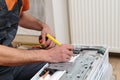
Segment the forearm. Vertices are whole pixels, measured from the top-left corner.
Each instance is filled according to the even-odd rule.
[[[4,46],[0,45],[0,65],[5,66],[11,66],[16,65],[14,66],[18,65],[22,65],[26,64],[35,63],[43,61],[48,61],[46,60],[47,54],[45,54],[45,50],[39,50],[41,51],[33,50],[23,50],[11,48]],[[39,57],[38,55],[39,53]]]
[[[24,11],[21,15],[19,23],[20,26],[28,29],[32,29],[40,31],[42,30],[44,25],[46,25],[46,24],[37,19],[25,12]]]

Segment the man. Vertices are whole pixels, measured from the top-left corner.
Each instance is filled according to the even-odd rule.
[[[69,61],[70,57],[72,56],[73,52],[71,51],[73,47],[71,45],[67,44],[63,44],[59,46],[55,46],[55,44],[51,41],[48,39],[46,42],[45,38],[47,33],[51,34],[53,37],[53,35],[48,26],[45,24],[26,13],[25,11],[29,9],[29,1],[27,0],[0,0],[0,80],[29,80],[45,63],[42,62],[64,62]],[[44,50],[23,50],[17,49],[10,47],[13,40],[15,36],[17,31],[18,25],[19,25],[25,28],[41,31],[43,43],[47,46],[52,49]]]

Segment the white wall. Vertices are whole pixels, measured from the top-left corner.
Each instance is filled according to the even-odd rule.
[[[70,43],[70,39],[68,38],[70,38],[69,31],[69,27],[68,23],[69,25],[68,20],[68,9],[67,0],[46,0],[46,23],[47,21],[48,25],[53,26],[54,29],[53,29],[55,33],[56,37],[56,39],[60,41],[62,43]]]

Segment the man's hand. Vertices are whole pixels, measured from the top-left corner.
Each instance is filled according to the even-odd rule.
[[[0,65],[5,66],[13,66],[22,65],[35,63],[46,62],[64,62],[69,61],[72,55],[73,55],[73,50],[72,52],[73,46],[71,45],[63,44],[59,46],[56,46],[56,47],[46,50],[25,50],[12,48],[0,45]]]
[[[42,44],[46,44],[45,45],[44,47],[51,48],[55,46],[55,43],[53,42],[49,39],[46,40],[46,34],[49,34],[54,37],[54,35],[48,26],[49,25],[43,24],[43,28],[41,32],[42,38]]]
[[[68,44],[63,44],[59,46],[57,46],[55,47],[48,50],[47,49],[48,56],[47,60],[48,58],[48,62],[66,62],[70,60],[70,59],[73,55],[73,51],[71,50],[73,50],[73,46]]]
[[[54,37],[54,35],[48,25],[41,21],[37,19],[25,12],[22,12],[20,18],[19,24],[20,26],[25,28],[34,30],[41,31],[42,39],[42,44],[46,44],[45,45],[44,47],[51,48],[55,46],[55,42],[54,44],[51,40],[48,40],[50,39],[46,40],[46,35],[47,33]]]

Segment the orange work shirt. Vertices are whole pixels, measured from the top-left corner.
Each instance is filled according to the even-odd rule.
[[[14,6],[18,0],[4,0],[6,1],[6,5],[7,5],[9,11],[13,9]],[[25,11],[29,9],[29,0],[22,0],[22,6],[21,11]]]

